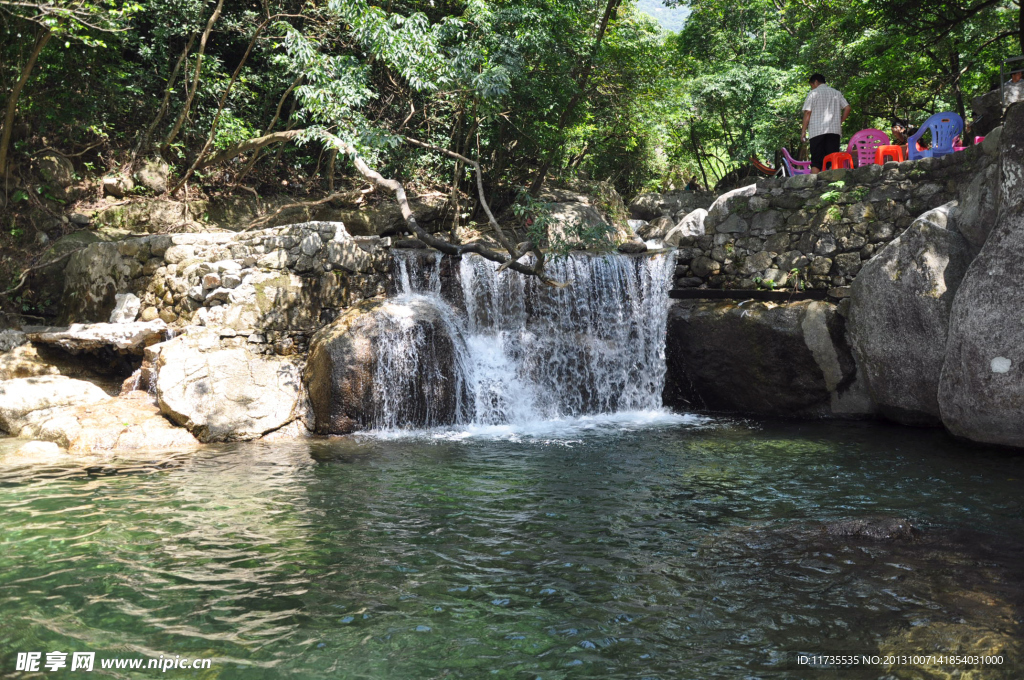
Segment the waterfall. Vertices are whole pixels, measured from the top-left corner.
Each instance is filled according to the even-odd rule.
[[[458,306],[442,298],[441,253],[394,252],[394,275],[399,294],[392,301],[397,304],[433,304],[455,337],[455,359],[448,368],[449,376],[460,384],[459,425],[501,425],[660,409],[665,376],[664,352],[670,283],[675,261],[674,251],[641,256],[577,253],[547,263],[550,277],[570,284],[560,289],[508,270],[497,272],[497,265],[474,254],[463,256],[452,271],[460,297]],[[416,353],[424,350],[425,340],[408,331],[396,332],[380,350],[387,355],[378,360],[377,388],[388,392],[381,402],[400,401],[410,387],[394,377],[414,370]],[[392,428],[402,424],[385,417],[379,425]]]

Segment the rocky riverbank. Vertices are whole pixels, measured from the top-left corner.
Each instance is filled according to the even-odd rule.
[[[782,304],[721,301],[677,301],[670,312],[667,348],[669,378],[665,402],[671,406],[780,416],[879,417],[907,425],[945,427],[951,434],[974,442],[1024,448],[1024,318],[1016,312],[1024,301],[1020,283],[1024,243],[1024,106],[1013,106],[1003,128],[990,135],[972,158],[984,153],[993,159],[954,186],[956,199],[919,213],[865,258],[862,250],[844,281],[820,279],[822,284],[851,284],[847,287],[831,286],[831,301]],[[896,207],[909,214],[922,185],[907,189],[908,198]],[[732,237],[721,219],[711,222],[710,238]],[[943,160],[931,166],[957,167],[957,160]],[[863,221],[848,226],[851,235],[865,228]],[[904,172],[901,168],[879,168],[872,173]],[[692,262],[682,276],[696,276]],[[742,220],[733,209],[725,220]],[[744,208],[758,196],[756,186]]]
[[[0,337],[0,430],[32,441],[18,459],[62,453],[120,458],[191,449],[202,443],[305,436],[314,432],[337,433],[365,427],[373,418],[366,405],[374,401],[366,382],[381,350],[373,343],[379,309],[389,310],[386,296],[401,288],[405,262],[422,260],[451,280],[453,259],[446,256],[443,267],[423,243],[394,234],[393,212],[388,206],[356,223],[355,235],[342,220],[312,221],[253,229],[220,229],[194,222],[185,232],[149,233],[155,222],[138,217],[153,212],[138,207],[115,230],[102,212],[87,216],[91,225],[62,262],[55,264],[43,283],[58,300],[55,325],[6,330]],[[599,185],[589,193],[549,189],[544,197],[551,205],[550,229],[566,231],[577,223],[605,230],[616,244],[628,239],[625,208],[615,192]],[[443,372],[451,368],[441,355],[429,364],[439,374],[416,380],[424,392],[409,423],[449,422],[453,408]],[[359,331],[342,333],[346,342],[369,343],[370,353],[331,346],[331,338],[350,327]],[[400,325],[408,309],[402,306],[396,317]],[[427,344],[433,347],[444,334],[434,334]],[[312,339],[321,338],[307,362]]]
[[[677,300],[668,311],[665,404],[683,410],[729,411],[783,417],[880,417],[908,425],[944,426],[958,437],[989,444],[1022,447],[1024,321],[1008,311],[1020,307],[1019,269],[1024,256],[1024,204],[1020,185],[1024,172],[1024,107],[1012,108],[1004,131],[993,132],[982,147],[928,163],[868,168],[827,176],[764,180],[717,197],[683,193],[641,196],[628,207],[638,236],[678,246],[677,285],[708,288],[807,286],[828,289],[829,299],[776,304],[748,301]],[[59,326],[21,328],[0,333],[0,430],[34,441],[29,451],[120,456],[157,450],[183,450],[214,442],[346,433],[375,422],[374,362],[393,349],[391,335],[404,332],[418,352],[407,391],[411,410],[399,419],[419,427],[450,423],[466,387],[450,375],[459,341],[431,307],[385,302],[410,275],[409,262],[424,260],[413,276],[433,278],[442,294],[458,276],[456,259],[435,257],[418,241],[387,236],[388,217],[354,235],[341,220],[311,221],[242,231],[201,229],[185,233],[149,233],[145,227],[104,242],[83,240],[46,282],[59,292]],[[556,231],[573,222],[597,225],[641,251],[647,247],[626,231],[622,202],[560,190],[549,192]],[[424,254],[396,259],[394,249]]]

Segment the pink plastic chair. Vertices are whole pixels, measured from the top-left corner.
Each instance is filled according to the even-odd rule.
[[[874,164],[876,148],[890,144],[890,139],[882,130],[870,128],[859,131],[852,136],[846,151],[853,157],[856,167]]]
[[[810,174],[811,170],[811,161],[798,161],[793,158],[785,147],[781,148],[783,161],[789,176],[805,174]]]

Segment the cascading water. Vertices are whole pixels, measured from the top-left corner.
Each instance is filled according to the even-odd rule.
[[[465,310],[459,311],[441,296],[441,253],[394,252],[394,276],[401,292],[391,301],[397,305],[432,305],[456,340],[446,379],[455,381],[461,402],[457,410],[457,424],[484,426],[503,425],[660,409],[665,375],[664,351],[670,278],[674,268],[674,251],[638,256],[576,253],[548,263],[551,278],[571,284],[560,289],[511,271],[497,272],[497,265],[476,255],[465,255],[455,270]],[[390,416],[409,392],[406,375],[415,369],[417,353],[429,350],[429,341],[411,329],[397,329],[381,347],[375,378],[381,404],[393,404],[376,421],[378,430],[403,426]]]

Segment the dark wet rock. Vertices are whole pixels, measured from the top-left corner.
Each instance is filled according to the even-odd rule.
[[[407,238],[405,239],[399,239],[393,242],[393,248],[404,249],[428,249],[428,245],[419,239]]]
[[[872,408],[855,379],[856,370],[843,336],[843,322],[834,305],[814,300],[781,305],[751,302],[679,300],[669,309],[666,354],[667,379],[664,402],[671,406],[783,416],[868,413]]]
[[[633,238],[620,244],[617,249],[619,252],[627,254],[637,254],[647,252],[648,247],[640,237],[633,237]]]
[[[421,427],[455,424],[459,406],[467,387],[456,377],[456,346],[461,340],[436,305],[422,298],[405,301],[367,301],[352,309],[312,338],[305,376],[317,432],[323,434],[344,434],[367,427],[397,425]],[[401,394],[400,403],[385,404],[384,382],[393,394]],[[417,351],[398,354],[387,346],[415,346]],[[377,376],[382,358],[395,361],[384,369],[387,378]],[[395,423],[385,422],[390,414]]]
[[[921,532],[907,519],[891,517],[878,517],[876,518],[865,518],[840,521],[828,524],[823,527],[823,532],[832,537],[877,540],[909,540],[918,536]]]

